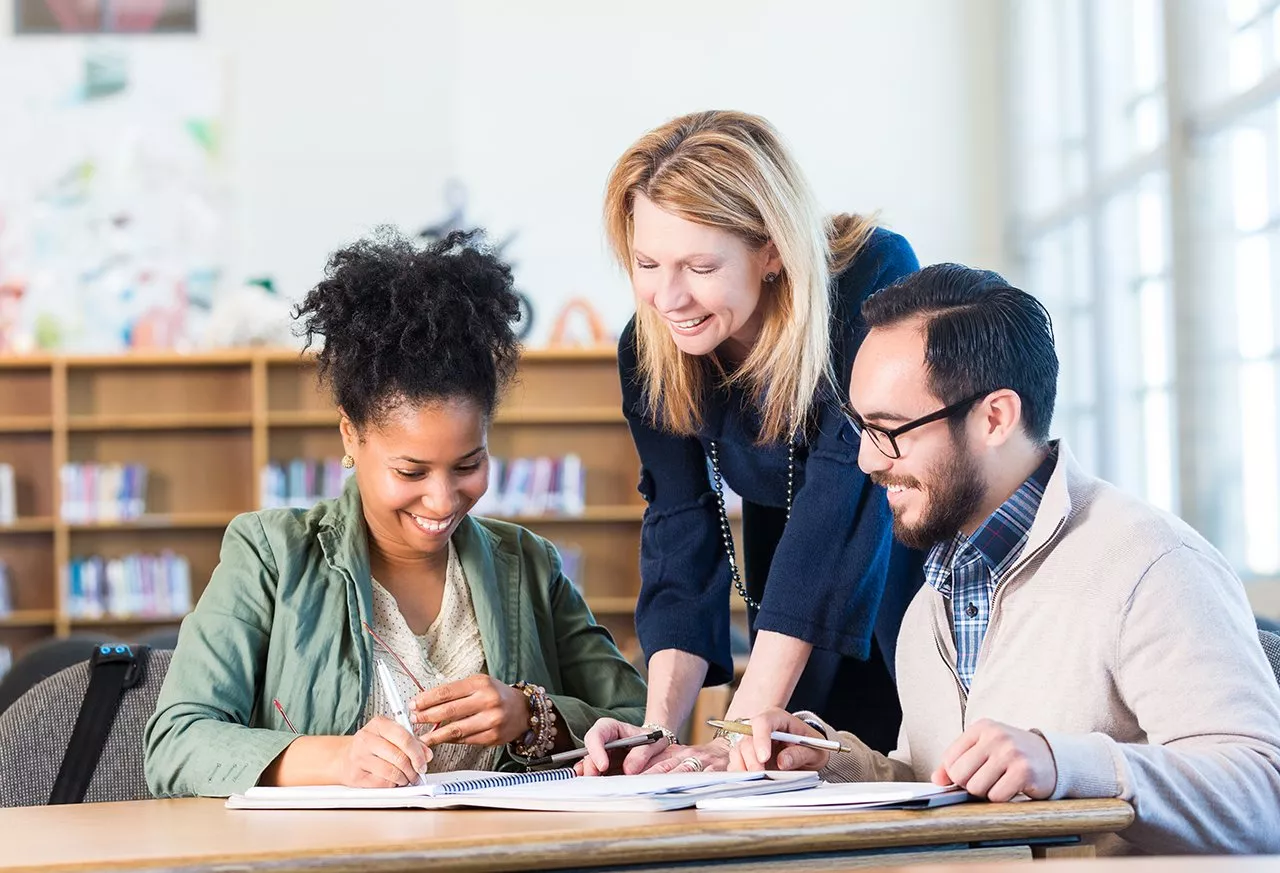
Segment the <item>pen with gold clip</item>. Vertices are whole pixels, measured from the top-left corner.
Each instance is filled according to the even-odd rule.
[[[773,731],[770,736],[775,741],[805,746],[830,751],[850,752],[855,751],[853,747],[839,742],[823,738],[811,737],[780,731]],[[712,719],[707,721],[708,725],[733,733],[749,736],[753,733],[751,725],[747,722],[719,720]]]

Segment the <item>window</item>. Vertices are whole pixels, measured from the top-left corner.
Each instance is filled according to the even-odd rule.
[[[1015,166],[1010,228],[1017,274],[1054,315],[1062,372],[1054,432],[1066,438],[1086,468],[1184,517],[1228,555],[1245,577],[1280,575],[1280,349],[1280,27],[1280,0],[1010,0],[1012,79],[1010,137]]]

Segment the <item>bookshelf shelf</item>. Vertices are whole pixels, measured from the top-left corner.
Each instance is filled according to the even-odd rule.
[[[67,423],[67,431],[149,431],[207,429],[235,429],[250,428],[254,421],[249,413],[204,413],[89,415],[70,416]]]
[[[182,530],[221,529],[226,527],[235,516],[237,512],[192,512],[190,513],[150,514],[135,519],[111,521],[83,522],[67,523],[65,527],[74,532],[95,532],[155,530]]]
[[[495,418],[495,424],[625,424],[620,405],[613,407],[573,407],[534,409],[524,408],[498,412]]]
[[[337,427],[340,418],[334,410],[299,410],[297,411],[281,411],[269,413],[267,421],[268,427],[296,428],[315,427]]]
[[[634,613],[637,600],[636,597],[600,596],[594,596],[586,595],[591,610],[598,615],[617,615]]]
[[[0,524],[0,535],[7,533],[45,533],[54,532],[56,525],[56,520],[51,517],[33,517],[29,518],[20,518],[13,522],[6,524]]]
[[[70,625],[75,628],[87,628],[129,626],[143,626],[172,625],[180,623],[185,615],[167,616],[111,615],[106,615],[96,618],[70,618]]]
[[[617,506],[588,506],[582,515],[562,515],[554,514],[532,515],[493,515],[494,518],[527,527],[546,525],[558,525],[588,523],[605,523],[638,522],[642,520],[644,506],[615,505]]]
[[[0,433],[13,433],[17,434],[30,433],[42,433],[52,431],[54,422],[52,416],[30,415],[2,415],[0,419]]]
[[[56,620],[56,614],[54,610],[25,609],[13,611],[0,616],[0,628],[23,628],[53,626]]]

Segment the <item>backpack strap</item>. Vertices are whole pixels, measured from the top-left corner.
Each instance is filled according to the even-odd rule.
[[[149,647],[118,644],[102,644],[94,649],[90,661],[90,678],[81,707],[49,799],[49,805],[81,803],[93,776],[125,691],[138,683],[142,676]]]

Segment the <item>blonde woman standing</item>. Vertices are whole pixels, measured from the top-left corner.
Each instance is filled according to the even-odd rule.
[[[901,715],[891,675],[892,653],[903,610],[920,582],[920,557],[893,543],[887,497],[857,467],[859,439],[843,411],[851,365],[862,333],[858,309],[866,296],[919,268],[907,240],[857,216],[824,217],[798,167],[767,120],[752,115],[719,111],[682,116],[645,135],[622,155],[609,177],[604,213],[611,247],[631,278],[638,307],[618,346],[624,408],[642,464],[640,489],[647,502],[641,541],[642,588],[636,612],[637,633],[648,658],[647,726],[673,731],[689,716],[700,687],[731,680],[729,596],[745,599],[754,643],[749,664],[728,711],[746,719],[772,705],[817,712],[886,752],[893,748]],[[624,770],[721,767],[727,762],[728,737],[694,749],[665,742],[632,750],[623,763]],[[609,766],[603,743],[641,729],[605,718],[588,733],[584,773],[596,773]],[[735,565],[721,482],[743,496],[743,572]]]

